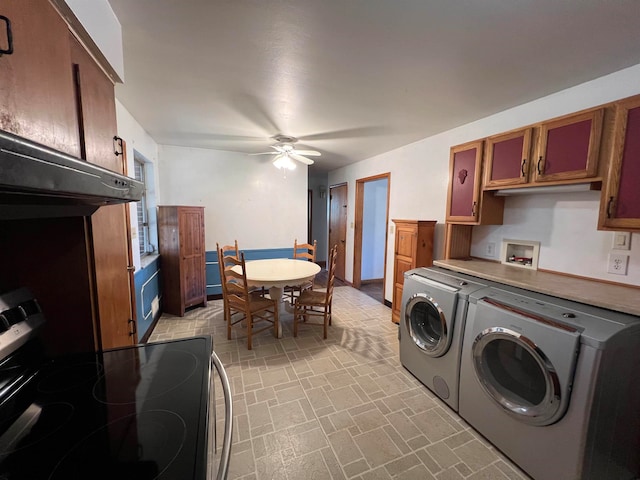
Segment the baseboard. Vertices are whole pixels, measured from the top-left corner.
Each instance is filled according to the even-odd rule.
[[[207,295],[207,301],[214,300],[219,300],[223,298],[222,294],[210,294],[212,295]]]
[[[384,279],[382,278],[378,278],[380,279],[371,279],[361,280],[361,284],[368,284],[383,283]]]
[[[162,314],[161,307],[157,312],[155,317],[154,317],[152,322],[146,331],[144,336],[140,339],[138,339],[138,343],[142,344],[147,342],[160,318]]]
[[[384,301],[384,305],[390,308],[392,308],[392,302],[386,299]]]

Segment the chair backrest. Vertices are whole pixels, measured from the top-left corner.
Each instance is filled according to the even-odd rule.
[[[226,256],[231,255],[237,257],[235,258],[239,258],[239,253],[238,244],[237,240],[234,240],[234,245],[226,245],[221,248],[223,252],[223,256]]]
[[[335,244],[331,249],[329,253],[328,270],[328,274],[326,292],[326,297],[325,301],[327,305],[331,304],[333,292],[335,276],[335,271],[337,262],[338,248]]]
[[[247,306],[249,298],[249,292],[246,277],[246,273],[244,253],[240,253],[239,259],[232,255],[222,256],[222,248],[219,253],[223,267],[222,279],[223,287],[223,291],[226,295],[229,306],[238,309],[243,309]]]
[[[302,244],[298,244],[296,238],[294,241],[293,259],[307,259],[308,261],[315,262],[316,260],[316,252],[317,242],[318,241],[314,240],[313,244],[306,243]]]

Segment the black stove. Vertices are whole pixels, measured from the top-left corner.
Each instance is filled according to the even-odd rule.
[[[50,359],[45,357],[35,331],[43,321],[39,308],[26,291],[11,294],[9,301],[0,296],[0,353],[5,355],[0,361],[0,480],[116,479],[121,480],[200,480],[206,478],[207,458],[211,344],[210,337],[197,337]]]

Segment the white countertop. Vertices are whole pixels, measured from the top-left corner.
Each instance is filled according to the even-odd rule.
[[[627,286],[555,273],[536,270],[530,270],[489,261],[471,259],[473,260],[438,260],[433,262],[436,266],[485,279],[553,296],[567,299],[616,311],[640,316],[640,287]]]

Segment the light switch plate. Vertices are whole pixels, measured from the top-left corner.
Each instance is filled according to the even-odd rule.
[[[631,236],[630,232],[614,232],[613,236],[612,245],[612,249],[619,250],[630,250],[630,244]]]

